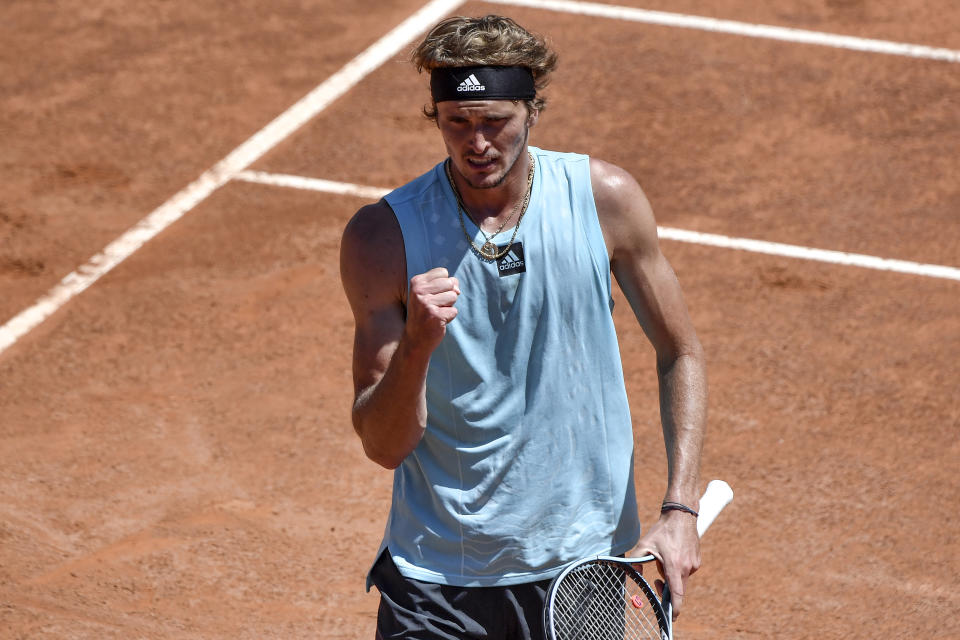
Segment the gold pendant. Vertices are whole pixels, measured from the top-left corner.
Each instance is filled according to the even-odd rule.
[[[498,252],[498,248],[493,242],[487,241],[481,246],[480,253],[486,258],[491,259],[495,259]]]

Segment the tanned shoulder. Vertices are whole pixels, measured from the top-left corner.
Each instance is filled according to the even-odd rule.
[[[592,188],[602,230],[612,263],[623,256],[641,253],[659,253],[656,224],[651,206],[638,182],[629,172],[615,165],[592,157],[590,163]]]
[[[341,280],[349,300],[355,312],[361,307],[386,304],[391,298],[401,305],[406,300],[406,266],[403,239],[400,227],[392,210],[384,199],[363,207],[351,218],[344,231],[341,242],[340,263]]]

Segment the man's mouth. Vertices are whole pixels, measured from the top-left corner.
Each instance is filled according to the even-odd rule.
[[[496,158],[467,158],[466,160],[469,165],[474,168],[479,169],[485,169],[493,166],[496,161]]]

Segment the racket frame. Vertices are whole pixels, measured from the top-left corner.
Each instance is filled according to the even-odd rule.
[[[655,560],[653,554],[637,558],[626,558],[618,556],[598,555],[580,559],[569,564],[552,581],[548,589],[543,610],[543,622],[547,640],[556,640],[554,618],[554,602],[559,588],[566,576],[587,565],[599,563],[613,564],[620,568],[628,579],[632,579],[645,594],[659,625],[660,637],[664,640],[672,640],[672,625],[669,592],[665,585],[663,600],[658,598],[654,589],[644,578],[634,565],[649,563]]]

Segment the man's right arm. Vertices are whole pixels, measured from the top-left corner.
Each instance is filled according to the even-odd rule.
[[[426,425],[425,383],[430,356],[445,334],[446,324],[456,316],[454,305],[459,294],[459,284],[442,269],[434,269],[411,278],[408,300],[403,237],[394,214],[384,200],[360,209],[347,225],[341,243],[341,280],[355,318],[355,332],[353,354],[354,403],[352,411],[353,424],[368,458],[387,468],[395,468],[419,443]]]

